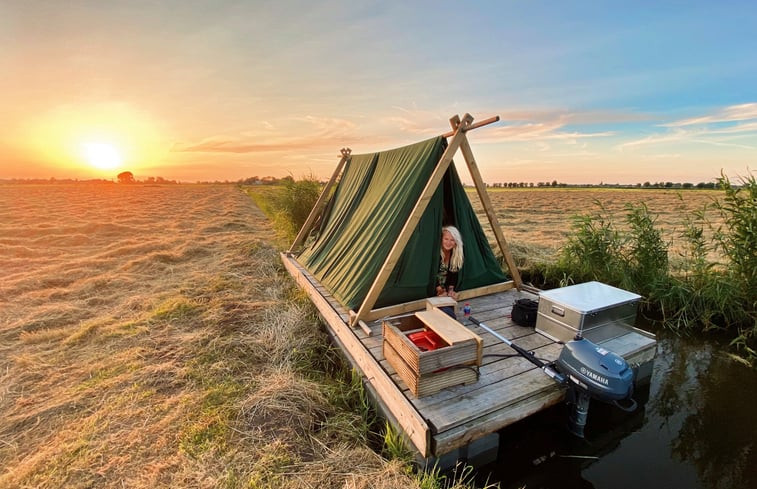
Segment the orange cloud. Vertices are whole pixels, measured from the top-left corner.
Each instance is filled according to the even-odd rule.
[[[301,149],[322,148],[326,147],[331,148],[339,146],[346,140],[353,141],[357,139],[353,133],[356,126],[353,122],[344,119],[328,118],[322,118],[311,116],[306,116],[301,118],[293,119],[286,128],[280,128],[269,122],[264,123],[265,132],[257,133],[249,131],[236,136],[221,135],[209,137],[197,142],[177,142],[172,145],[171,152],[245,153],[280,152]],[[306,131],[310,133],[300,137],[289,137],[272,134],[276,129],[280,132],[293,133],[301,133]],[[300,123],[304,123],[311,127],[305,129],[293,128]]]

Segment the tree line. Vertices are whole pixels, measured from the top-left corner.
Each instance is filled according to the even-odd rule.
[[[716,182],[700,182],[696,184],[688,182],[681,183],[679,182],[651,182],[647,181],[643,183],[629,184],[608,184],[604,183],[596,184],[575,184],[561,183],[556,180],[550,182],[505,182],[487,183],[486,186],[490,188],[558,188],[577,187],[584,188],[588,187],[593,188],[632,188],[655,189],[714,189],[718,188]]]

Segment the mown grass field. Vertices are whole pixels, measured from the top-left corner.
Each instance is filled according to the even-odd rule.
[[[400,462],[388,462],[368,446],[368,429],[364,410],[318,322],[309,303],[299,295],[282,269],[272,225],[246,194],[233,185],[76,185],[3,186],[0,190],[0,411],[0,488],[113,488],[412,487],[417,484]]]
[[[527,267],[534,261],[550,261],[555,259],[559,249],[573,232],[572,225],[574,216],[605,212],[613,217],[613,222],[622,228],[627,205],[645,203],[656,218],[655,225],[662,231],[664,239],[668,242],[672,260],[685,251],[685,242],[680,235],[684,228],[685,220],[709,203],[721,196],[722,192],[710,190],[619,189],[605,188],[560,188],[508,189],[494,188],[487,190],[499,222],[519,266]],[[475,189],[468,187],[467,192],[491,244],[497,245]],[[718,217],[710,208],[705,215],[717,223]]]
[[[555,249],[565,243],[571,231],[572,216],[594,213],[600,209],[598,202],[612,215],[624,216],[626,204],[645,203],[651,213],[658,216],[656,224],[675,245],[677,235],[682,230],[685,217],[691,215],[692,211],[701,209],[703,205],[722,195],[722,192],[710,190],[617,189],[605,188],[540,188],[536,189],[491,189],[487,190],[504,233],[509,242]],[[468,189],[468,194],[486,231],[487,225],[486,217],[474,189]]]

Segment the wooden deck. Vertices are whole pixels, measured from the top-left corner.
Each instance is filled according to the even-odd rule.
[[[563,400],[565,391],[542,371],[492,335],[466,320],[461,321],[479,335],[484,341],[483,359],[478,382],[446,388],[436,394],[417,399],[399,378],[382,353],[382,328],[380,320],[369,322],[370,336],[362,329],[349,327],[349,313],[292,257],[282,253],[282,260],[289,272],[308,294],[328,326],[332,335],[355,367],[363,374],[367,386],[376,396],[376,400],[393,422],[401,428],[423,457],[441,456]],[[514,289],[466,300],[470,304],[473,316],[501,335],[546,361],[555,361],[563,346],[529,328],[516,325],[509,319],[512,305],[518,298],[535,296]],[[656,342],[653,336],[639,330],[600,343],[605,347],[621,355],[632,365],[645,365],[654,359]]]

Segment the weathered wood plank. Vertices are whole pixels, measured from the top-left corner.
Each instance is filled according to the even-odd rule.
[[[428,298],[425,298],[400,304],[373,309],[365,314],[364,321],[371,321],[408,313],[418,311],[424,309]],[[463,301],[472,301],[482,297],[488,297],[492,294],[500,293],[514,289],[514,283],[509,281],[471,289],[458,291],[458,302]]]
[[[479,382],[466,386],[447,389],[427,398],[412,401],[420,412],[427,414],[432,406],[438,405],[440,409],[454,409],[446,403],[451,400],[463,396],[473,397],[483,395],[495,388],[499,390],[501,386],[500,382],[519,375],[528,370],[535,369],[534,365],[524,358],[518,356],[483,365],[479,370],[480,374]],[[540,356],[547,358],[556,358],[560,349],[558,345],[550,344],[537,351]],[[502,403],[495,402],[495,404],[507,404],[507,400]]]
[[[529,363],[530,367],[520,374],[508,377],[497,383],[491,384],[489,388],[476,390],[474,394],[465,394],[449,400],[442,404],[435,404],[424,408],[423,412],[430,425],[438,432],[445,431],[495,411],[503,409],[519,401],[548,390],[560,390],[560,386],[541,371]],[[518,362],[529,362],[522,358],[516,358]]]
[[[564,391],[558,390],[545,391],[512,404],[506,409],[497,410],[451,429],[434,435],[433,440],[433,451],[436,455],[447,453],[457,448],[462,447],[488,434],[499,430],[522,419],[561,402],[565,395]]]

